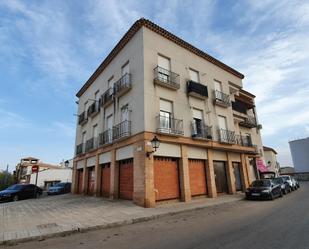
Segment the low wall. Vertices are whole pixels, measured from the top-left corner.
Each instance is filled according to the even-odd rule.
[[[289,175],[293,176],[299,181],[309,181],[309,172],[304,172],[300,173],[287,173],[283,175]]]

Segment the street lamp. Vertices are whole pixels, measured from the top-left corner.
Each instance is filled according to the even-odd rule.
[[[149,158],[152,153],[156,152],[160,145],[160,141],[155,135],[154,137],[151,141],[151,143],[153,150],[150,152],[146,152],[146,156]]]

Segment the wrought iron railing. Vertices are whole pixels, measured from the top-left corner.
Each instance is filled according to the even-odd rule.
[[[106,103],[107,103],[112,101],[113,99],[113,95],[114,93],[113,88],[110,87],[110,88],[105,91],[102,95],[101,98],[101,103],[103,107]]]
[[[93,149],[94,149],[94,138],[92,138],[88,140],[87,139],[86,144],[85,151],[87,152]]]
[[[218,131],[219,135],[219,141],[222,143],[228,143],[232,144],[236,143],[236,136],[235,131],[232,131],[223,129],[219,129]]]
[[[252,147],[253,147],[252,140],[250,136],[248,136],[236,135],[236,144],[243,146]]]
[[[89,107],[87,113],[88,116],[91,116],[99,112],[100,109],[98,101],[96,101],[92,103]]]
[[[193,95],[197,94],[202,97],[208,97],[208,90],[207,86],[204,85],[193,81],[191,80],[187,82],[187,93]]]
[[[177,135],[182,135],[184,134],[183,129],[183,120],[173,118],[159,115],[158,117],[157,115],[157,132],[162,133]]]
[[[126,137],[131,135],[131,121],[125,120],[118,124],[113,127],[113,140],[119,139],[123,137]]]
[[[229,95],[224,93],[217,90],[215,90],[214,93],[215,101],[218,102],[219,102],[224,105],[229,106],[230,104],[230,97]]]
[[[249,116],[245,117],[243,121],[239,122],[239,125],[249,128],[252,128],[257,126],[257,125],[255,117],[247,115]]]
[[[212,127],[204,124],[199,124],[195,121],[192,121],[191,124],[191,133],[193,138],[197,138],[212,139]]]
[[[76,146],[76,155],[82,154],[83,152],[83,145],[85,144],[82,143]]]
[[[83,112],[79,115],[78,116],[78,121],[79,125],[83,124],[83,123],[87,122],[86,112],[85,111]]]
[[[115,95],[116,95],[126,90],[131,88],[132,84],[131,79],[131,74],[127,73],[121,77],[114,85],[114,91]]]
[[[158,81],[174,88],[179,89],[180,87],[180,80],[179,75],[175,73],[158,66],[155,68],[154,69],[154,77],[155,81]]]
[[[236,99],[235,102],[232,102],[232,110],[234,110],[241,113],[246,114],[247,114],[247,112],[248,108],[247,108],[246,104]]]
[[[109,130],[106,130],[102,133],[99,134],[99,146],[100,146],[111,143],[113,138],[112,133],[112,129],[107,129]]]

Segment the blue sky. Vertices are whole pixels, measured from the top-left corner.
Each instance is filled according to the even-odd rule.
[[[262,135],[264,144],[275,148],[279,153],[279,162],[283,165],[290,165],[291,161],[288,140],[309,136],[309,1],[270,1],[266,0],[254,1],[215,1],[211,0],[199,1],[165,1],[161,0],[153,1],[75,1],[32,1],[0,0],[0,169],[9,164],[12,169],[22,156],[34,156],[50,163],[56,163],[73,156],[75,135],[76,113],[75,94],[134,21],[142,17],[149,19],[236,69],[245,74],[244,87],[255,94],[259,121],[263,126]]]

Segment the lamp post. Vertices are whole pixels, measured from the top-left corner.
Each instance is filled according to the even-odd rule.
[[[160,141],[155,135],[154,137],[151,141],[151,143],[153,150],[150,152],[146,152],[146,156],[149,158],[150,158],[151,154],[155,152],[156,152],[160,145]]]

